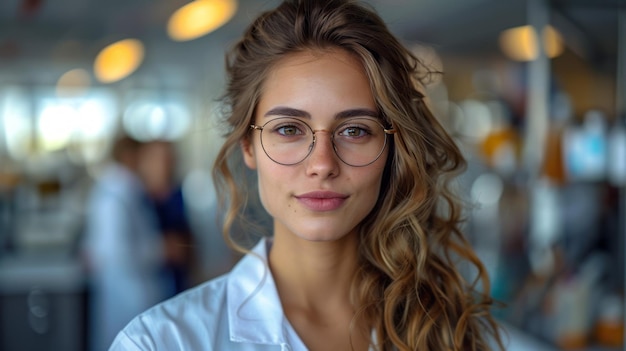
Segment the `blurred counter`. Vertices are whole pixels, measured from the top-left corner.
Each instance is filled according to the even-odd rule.
[[[85,349],[87,334],[86,317],[87,292],[83,268],[80,262],[66,256],[26,255],[5,255],[0,260],[0,350],[65,350],[69,351]]]

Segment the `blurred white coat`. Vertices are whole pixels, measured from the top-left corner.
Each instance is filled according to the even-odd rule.
[[[92,351],[106,350],[118,332],[135,316],[160,301],[164,298],[162,281],[159,273],[164,256],[161,238],[157,230],[156,221],[143,197],[142,184],[135,174],[121,165],[113,163],[108,166],[97,180],[91,192],[87,212],[87,226],[84,249],[88,260],[89,273],[91,278],[90,335]]]

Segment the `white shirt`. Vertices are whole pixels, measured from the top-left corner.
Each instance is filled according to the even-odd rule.
[[[247,254],[228,274],[214,279],[180,294],[173,298],[157,305],[136,317],[118,335],[108,351],[135,350],[161,350],[165,351],[184,350],[285,350],[296,351],[307,349],[285,316],[273,278],[267,264],[267,255],[271,241],[263,239],[256,245],[251,254]]]

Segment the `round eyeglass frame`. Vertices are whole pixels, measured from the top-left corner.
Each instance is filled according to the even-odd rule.
[[[316,133],[320,131],[326,131],[324,130],[315,130],[307,123],[294,117],[280,117],[279,119],[290,119],[297,120],[308,127],[312,134],[313,139],[308,148],[308,151],[302,159],[296,162],[290,163],[279,162],[268,153],[263,142],[262,134],[266,125],[275,121],[275,119],[269,121],[260,126],[253,124],[249,125],[251,130],[257,130],[261,132],[260,139],[262,147],[267,157],[277,164],[288,166],[296,165],[307,159],[311,154],[316,144],[317,140]],[[334,139],[336,129],[345,123],[345,122],[332,129],[330,136],[331,142],[335,155],[345,164],[352,167],[364,167],[370,165],[378,160],[383,153],[387,145],[387,136],[395,134],[397,131],[393,128],[385,128],[383,124],[378,121],[374,121],[380,126],[384,133],[384,141],[380,151],[376,157],[371,161],[362,165],[354,165],[347,162],[342,158],[338,151]],[[353,118],[357,120],[362,118]]]

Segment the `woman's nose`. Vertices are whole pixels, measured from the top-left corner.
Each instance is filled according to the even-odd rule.
[[[339,173],[339,161],[334,149],[332,138],[330,133],[325,131],[316,131],[314,136],[313,149],[306,161],[306,169],[308,175],[324,177],[328,177],[337,176]]]

